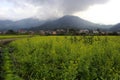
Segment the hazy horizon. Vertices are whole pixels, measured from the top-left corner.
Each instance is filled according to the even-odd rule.
[[[120,16],[119,5],[120,1],[118,0],[99,0],[101,1],[95,0],[90,0],[92,1],[84,0],[51,0],[43,0],[45,1],[37,0],[28,0],[30,1],[24,0],[19,0],[21,1],[15,0],[1,0],[0,7],[0,20],[19,20],[27,18],[37,18],[41,20],[44,20],[58,18],[67,15],[72,15],[77,16],[84,19],[95,23],[106,24],[116,24],[120,22]]]

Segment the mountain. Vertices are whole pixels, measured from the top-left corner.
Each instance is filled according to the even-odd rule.
[[[111,27],[111,25],[102,25],[93,23],[89,21],[85,20],[81,18],[80,17],[67,15],[68,16],[64,16],[55,20],[50,20],[46,21],[48,20],[45,21],[37,19],[31,18],[24,19],[16,21],[4,20],[0,20],[0,31],[5,30],[13,29],[14,30],[22,29],[37,30],[43,29],[44,30],[56,29],[61,28],[65,28],[66,30],[66,28],[81,29],[98,29],[96,28],[103,29],[107,29]]]
[[[44,23],[44,24],[37,27],[31,28],[31,30],[41,30],[39,29],[47,30],[50,29],[48,30],[52,29],[65,28],[83,29],[94,29],[106,27],[106,25],[101,25],[90,22],[86,20],[80,18],[76,16],[72,16],[66,15],[68,16],[62,16],[64,17],[55,20]]]
[[[11,29],[16,30],[24,28],[28,29],[29,28],[42,25],[45,21],[40,21],[39,19],[27,18],[28,19],[24,19],[17,21],[4,20],[0,20],[0,30],[6,30]]]
[[[30,28],[36,26],[38,26],[44,23],[44,21],[40,21],[39,19],[28,18],[26,19],[25,19],[14,22],[13,26],[17,27],[18,28]]]
[[[120,31],[120,23],[116,25],[109,29],[112,31]]]
[[[4,30],[10,28],[10,27],[13,23],[13,21],[7,20],[0,20],[0,30]]]

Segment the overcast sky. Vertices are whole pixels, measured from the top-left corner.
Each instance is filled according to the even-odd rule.
[[[73,15],[78,16],[87,20],[97,23],[108,24],[112,24],[119,23],[120,21],[120,10],[119,12],[120,4],[120,0],[0,0],[0,19],[3,20],[7,19],[14,20],[19,20],[21,19],[33,17],[34,18],[38,18],[42,20],[49,19],[51,19],[59,17],[66,15]]]

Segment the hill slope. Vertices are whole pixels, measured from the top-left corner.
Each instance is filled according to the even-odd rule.
[[[112,31],[120,31],[120,23],[116,25],[109,29]]]
[[[41,21],[37,19],[29,18],[25,19],[24,19],[17,21],[4,20],[0,20],[0,29],[1,31],[4,30],[12,29],[15,30],[23,28],[29,28],[33,27],[38,26],[44,23],[46,21]]]
[[[5,21],[1,20],[0,21],[0,28],[1,32],[3,30],[13,29],[14,30],[23,29],[38,30],[42,29],[45,30],[55,29],[62,28],[66,28],[81,29],[96,29],[98,28],[107,29],[111,27],[111,25],[102,25],[96,24],[91,22],[75,16],[71,16],[67,15],[68,16],[62,16],[64,17],[55,20],[49,21],[43,21],[38,19],[30,18],[24,19],[17,21],[3,20]]]
[[[53,29],[64,28],[68,28],[81,29],[94,29],[101,28],[102,26],[102,28],[106,26],[107,25],[101,25],[93,23],[88,21],[75,16],[65,16],[56,20],[47,22],[42,25],[37,27],[31,28],[31,30],[38,30],[41,29],[46,30],[50,29],[48,30]]]
[[[13,23],[13,21],[7,20],[0,20],[0,31],[3,30],[11,28],[11,26]]]

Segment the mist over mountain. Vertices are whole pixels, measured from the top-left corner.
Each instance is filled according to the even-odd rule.
[[[111,28],[109,29],[112,31],[120,31],[120,23],[118,23],[118,24],[114,26]]]
[[[24,19],[17,21],[4,20],[0,20],[0,30],[7,30],[11,29],[15,30],[27,28],[26,29],[33,27],[38,26],[44,23],[46,21],[41,21],[38,19],[30,18],[26,18],[28,19]]]
[[[14,22],[13,26],[19,28],[17,29],[22,28],[29,28],[33,27],[38,26],[44,23],[44,21],[40,21],[39,19],[38,19],[29,18],[25,19]]]
[[[8,29],[12,27],[11,25],[13,24],[13,21],[7,20],[0,20],[0,30],[4,30]]]

